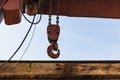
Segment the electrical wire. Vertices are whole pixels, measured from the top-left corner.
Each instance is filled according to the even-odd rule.
[[[41,14],[38,22],[34,23],[34,22],[36,15],[36,13],[34,16],[32,22],[29,23],[31,23],[30,27],[23,40],[19,46],[10,58],[2,64],[0,66],[1,67],[7,64],[16,54],[22,46],[26,39],[31,30],[31,29],[34,24],[38,24],[41,20],[42,16],[42,12],[43,0],[40,2],[42,3],[41,10]],[[19,1],[19,3],[21,11],[22,11],[21,4],[20,5],[20,0]],[[22,12],[22,14],[23,14],[23,13]],[[27,48],[26,47],[26,49],[27,49]],[[25,52],[26,52],[26,51],[25,50]]]
[[[16,54],[22,46],[26,39],[32,28],[33,24],[31,23],[30,27],[26,34],[24,38],[19,46],[10,58],[2,64],[0,66],[1,67],[7,64]],[[33,18],[33,21],[31,22],[34,22],[36,15],[36,13]]]
[[[37,24],[35,24],[35,26],[33,30],[32,35],[28,44],[25,50],[17,62],[11,66],[7,69],[5,70],[8,71],[13,67],[15,67],[24,56],[26,53],[32,41],[36,30]],[[41,15],[42,15],[42,14],[41,13]],[[37,20],[38,20],[38,19],[37,18]]]
[[[22,13],[23,16],[26,20],[27,21],[30,23],[34,24],[38,24],[41,20],[40,18],[41,18],[41,14],[39,19],[36,23],[30,21],[24,14],[22,10],[22,9],[21,5],[20,0],[19,1],[20,9]],[[43,4],[43,0],[40,1],[42,2],[39,2],[40,8],[37,9],[40,9],[40,15],[41,13],[42,15]],[[26,5],[27,4],[23,5],[26,6]],[[36,13],[37,15],[37,12]]]
[[[35,26],[33,30],[32,35],[28,44],[25,50],[17,62],[11,66],[7,69],[5,70],[8,71],[13,67],[15,67],[24,56],[26,53],[33,39],[35,33],[36,27],[37,25],[35,23]]]
[[[7,64],[16,54],[22,46],[26,39],[31,30],[31,29],[34,24],[38,24],[41,20],[42,16],[42,12],[43,0],[41,1],[42,3],[41,10],[41,14],[39,19],[38,22],[34,23],[34,22],[36,15],[36,13],[34,16],[32,22],[29,23],[31,23],[30,27],[23,40],[19,46],[10,58],[2,64],[0,66],[1,67]],[[24,55],[26,52],[30,44],[29,44],[28,45],[24,52],[22,56],[21,55],[21,59],[23,55],[24,57]],[[28,42],[31,43],[32,40],[30,40],[30,42]],[[19,4],[20,4],[20,0],[19,0]],[[21,8],[21,6],[19,7]],[[22,10],[23,9],[21,9],[21,10]]]

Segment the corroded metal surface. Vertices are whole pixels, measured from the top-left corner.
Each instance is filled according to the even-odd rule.
[[[60,15],[70,16],[77,17],[93,17],[108,18],[120,18],[120,9],[119,9],[120,7],[119,2],[120,4],[120,0],[60,0]],[[44,0],[44,4],[43,9],[44,7],[43,12],[44,14],[48,14],[49,12],[48,13],[49,9],[49,0]],[[52,10],[52,14],[57,14],[56,7],[57,7],[56,2],[58,0],[51,0],[53,1]]]
[[[20,9],[19,0],[8,0],[8,1],[3,7],[4,16],[5,22],[7,25],[16,24],[21,22],[21,15],[22,17]]]
[[[76,78],[83,79],[120,79],[120,63],[118,62],[107,63],[103,62],[102,63],[96,62],[70,62],[72,63],[68,62],[41,62],[37,61],[39,62],[22,62],[18,63],[15,67],[15,62],[11,62],[4,66],[0,68],[0,78],[15,78],[19,79],[18,78],[22,79],[26,78],[27,79],[39,78],[46,79],[46,78],[51,79],[56,79],[54,78],[58,79],[65,78],[70,79],[68,78],[73,79],[78,79]],[[2,64],[1,62],[0,64]]]
[[[98,0],[100,1],[96,0],[59,0],[60,2],[60,11],[59,9],[60,13],[58,14],[66,16],[81,17],[93,17],[108,18],[120,18],[120,9],[119,9],[120,7],[119,2],[120,4],[120,0]],[[49,1],[51,0],[44,0],[43,8],[42,12],[44,13],[42,14],[48,14],[49,12]],[[57,14],[57,3],[56,5],[57,1],[56,3],[57,0],[52,0],[53,4],[52,2],[52,14]],[[20,0],[23,5],[24,5],[24,4],[27,0]],[[41,13],[40,11],[37,12]],[[25,8],[24,6],[22,7]]]
[[[59,11],[59,15],[67,16],[78,17],[91,17],[108,18],[120,18],[120,9],[119,9],[120,7],[119,2],[120,4],[120,0],[59,0]],[[19,0],[8,0],[4,6],[5,12],[4,10],[4,15],[7,15],[3,18],[5,18],[5,23],[8,24],[16,24],[20,22],[21,16],[20,10],[19,10],[21,4],[24,13],[25,13],[26,9],[25,5],[27,1],[35,1],[33,0],[20,0],[20,5],[15,3],[15,2]],[[48,16],[49,12],[50,8],[49,9],[50,0],[42,0],[44,1],[43,3],[42,10],[42,14],[47,14]],[[57,7],[58,5],[56,4],[57,2],[57,0],[52,0],[51,13],[52,15],[56,15],[58,14]],[[27,9],[28,11],[26,13],[30,15],[31,15],[35,14],[36,10],[35,8],[34,10],[34,7],[38,9],[40,6],[41,5],[37,6],[37,4],[35,4],[35,6],[31,8],[32,7],[28,7]],[[10,16],[5,14],[15,13],[17,15],[15,16],[11,15],[13,16],[10,18],[9,18]],[[15,6],[16,9],[14,9],[9,6],[12,6],[10,5]],[[38,13],[41,13],[41,11],[39,8]],[[0,1],[0,5],[2,2],[1,2],[2,0]],[[7,5],[6,8],[5,5],[6,5]],[[17,12],[16,10],[17,8]],[[16,18],[17,16],[17,20]],[[10,13],[9,12],[10,10]],[[12,21],[14,22],[11,22]]]

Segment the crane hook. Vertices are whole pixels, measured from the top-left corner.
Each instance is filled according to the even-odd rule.
[[[51,44],[50,47],[49,45],[47,50],[49,57],[50,55],[50,57],[55,59],[59,57],[60,53],[60,50],[58,48],[58,44],[57,43],[55,44]]]

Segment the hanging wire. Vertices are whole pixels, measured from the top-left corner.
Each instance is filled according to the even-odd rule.
[[[55,10],[57,10],[56,14],[57,12],[56,20],[56,24],[59,25],[59,20],[60,8],[60,0],[57,0],[57,9]],[[51,16],[52,18],[52,0],[50,0],[49,3],[49,15],[48,22],[49,20],[48,24],[50,25],[52,20]]]
[[[23,12],[22,7],[20,1],[20,0],[19,1],[20,9],[23,16],[26,20],[27,21],[30,23],[34,24],[38,24],[41,20],[40,18],[41,18],[41,14],[39,19],[36,23],[30,21],[25,15]],[[43,0],[41,0],[41,3],[39,0],[39,5],[40,5],[38,9],[40,9],[40,15],[41,13],[42,15],[43,4]],[[26,7],[26,4],[25,5]],[[37,12],[36,13],[37,15]]]
[[[24,56],[26,53],[28,49],[29,48],[34,36],[36,29],[36,25],[37,27],[36,23],[35,26],[33,30],[32,35],[28,44],[25,50],[17,62],[11,66],[7,69],[5,70],[8,71],[13,67],[15,67]]]
[[[36,15],[37,14],[35,14],[31,23],[30,27],[23,40],[17,49],[9,59],[2,64],[0,66],[1,67],[7,64],[16,54],[22,46],[26,39],[31,30],[31,29],[34,24],[38,24],[37,22],[35,23],[34,22]],[[39,20],[40,23],[42,16],[42,7],[43,5],[41,7],[41,12]],[[42,0],[42,5],[43,3],[43,1],[44,0]],[[20,4],[20,0],[19,0],[19,4]],[[20,6],[21,8],[21,5]],[[22,8],[21,9],[22,11]],[[26,51],[25,50],[25,52],[26,52]]]
[[[22,46],[25,41],[27,37],[30,32],[33,25],[34,24],[31,24],[29,29],[26,34],[24,38],[19,46],[10,58],[2,64],[0,66],[1,67],[8,63],[16,54]],[[34,22],[36,15],[34,15],[32,23],[33,22]]]

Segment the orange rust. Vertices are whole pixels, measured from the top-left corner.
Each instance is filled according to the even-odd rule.
[[[60,0],[60,8],[59,12],[60,11],[59,15],[67,16],[78,17],[91,17],[108,18],[120,18],[120,9],[119,9],[120,7],[119,2],[120,4],[120,0],[98,0],[100,1],[96,0]],[[15,24],[20,22],[21,20],[21,16],[19,7],[18,0],[8,0],[8,1],[4,6],[4,13],[5,23],[8,24]],[[48,16],[49,12],[49,4],[50,0],[42,0],[44,1],[43,8],[42,10],[43,14],[47,14]],[[56,15],[57,13],[57,6],[56,1],[58,0],[52,0],[53,4],[52,2],[52,15]],[[25,11],[25,7],[24,4],[27,3],[25,2],[30,0],[19,0],[21,1],[23,5],[22,6],[24,11]],[[29,14],[33,14],[31,10]],[[2,0],[0,0],[0,5],[2,2]],[[40,11],[37,12],[40,13]],[[16,18],[17,16],[17,20]]]
[[[120,6],[120,0],[60,0],[60,13],[58,14],[66,16],[79,17],[93,17],[108,18],[120,18],[120,8],[119,10]],[[45,1],[44,4],[43,9],[44,7],[43,11],[43,14],[48,14],[49,12],[49,0],[43,0]],[[52,0],[53,4],[52,2],[53,6],[52,4],[52,14],[55,14],[53,15],[57,14],[56,7],[57,9],[57,0]]]
[[[57,42],[57,41],[59,37],[60,32],[60,28],[59,25],[51,24],[49,26],[48,24],[47,31],[48,38],[50,43],[52,43],[53,40],[53,42]]]
[[[4,10],[4,14],[5,24],[9,25],[14,24],[20,23],[21,21],[21,13],[19,5],[19,0],[8,0],[8,2],[4,5],[3,10]]]
[[[58,48],[58,44],[56,43],[54,44],[50,44],[52,45],[48,46],[47,51],[48,55],[52,58],[55,59],[59,57],[60,55],[60,50]],[[57,53],[52,52],[55,51]],[[56,48],[56,49],[55,50],[55,48]]]
[[[0,10],[2,8],[6,0],[0,0]]]

